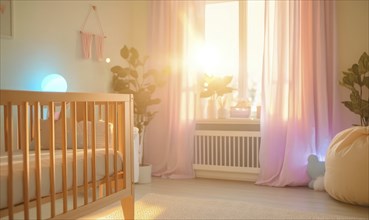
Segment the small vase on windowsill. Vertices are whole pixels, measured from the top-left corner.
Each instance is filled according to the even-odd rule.
[[[210,97],[209,101],[208,99],[207,112],[207,118],[210,119],[216,119],[217,117],[217,113],[216,102],[214,98],[212,97]]]
[[[232,93],[233,89],[227,85],[231,83],[233,76],[215,76],[204,74],[200,81],[200,85],[202,86],[202,90],[200,93],[200,98],[208,98],[207,113],[207,119],[218,119],[217,115],[218,111],[217,107],[217,101],[222,108],[219,112],[222,118],[227,117],[227,112],[224,108],[225,106],[226,98],[223,97],[225,94]]]
[[[218,96],[217,99],[219,107],[217,111],[218,115],[217,116],[218,119],[226,119],[228,116],[228,110],[226,109],[227,97],[225,96]]]

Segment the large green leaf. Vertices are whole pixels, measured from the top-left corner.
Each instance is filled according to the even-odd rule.
[[[369,117],[369,102],[365,100],[361,100],[361,107],[362,117]]]
[[[369,57],[367,53],[365,51],[361,56],[358,63],[358,71],[360,74],[364,74],[368,72],[369,72]]]
[[[136,48],[132,47],[130,49],[131,57],[135,58],[133,59],[138,59],[139,57],[139,53]]]
[[[350,101],[345,101],[343,102],[342,102],[345,106],[346,107],[351,111],[356,114],[361,115],[361,112],[358,105],[353,103]]]
[[[356,74],[359,74],[359,65],[357,64],[353,64],[351,68],[348,70],[351,71]]]
[[[138,62],[139,62],[137,57],[133,56],[130,56],[128,60],[128,61],[130,64],[131,65],[135,68],[138,66]]]
[[[363,82],[363,86],[366,86],[369,90],[369,76],[365,77],[364,76]]]
[[[129,94],[131,93],[129,83],[128,81],[120,80],[119,79],[114,81],[113,82],[113,87],[114,91],[116,91],[120,93]]]
[[[352,72],[344,72],[345,75],[342,80],[343,83],[348,85],[352,86],[356,83],[357,84],[359,84],[360,80],[360,74]]]
[[[155,92],[156,88],[156,86],[154,85],[149,85],[147,88],[147,89],[151,94]]]
[[[123,59],[128,59],[129,55],[129,51],[127,46],[125,46],[120,50],[120,54]]]
[[[349,89],[350,90],[356,90],[353,83],[351,84],[348,83],[343,81],[340,81],[339,83],[340,85],[345,87]]]
[[[130,74],[133,78],[137,79],[138,77],[138,73],[135,69],[131,69]]]
[[[354,90],[350,95],[350,100],[351,100],[353,104],[360,104],[361,100],[361,97],[358,91]]]
[[[222,81],[223,81],[223,85],[228,85],[230,82],[231,84],[231,82],[233,78],[232,76],[225,76]]]
[[[126,70],[126,68],[122,68],[121,66],[115,66],[111,68],[111,72],[118,74],[120,77],[125,77],[128,73]]]
[[[207,90],[206,91],[202,91],[200,94],[201,99],[202,98],[206,98],[211,96],[214,95],[214,92]]]
[[[223,96],[223,95],[228,93],[232,93],[233,89],[234,88],[228,87],[222,87],[224,88],[220,88],[217,92],[218,97],[219,96]]]

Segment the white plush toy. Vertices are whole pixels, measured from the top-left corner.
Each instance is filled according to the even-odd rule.
[[[311,180],[308,185],[309,187],[310,188],[311,188],[318,191],[325,191],[324,184],[325,164],[325,162],[323,161],[319,161],[318,157],[315,155],[310,155],[308,158],[308,167],[307,165],[308,174],[311,179]]]

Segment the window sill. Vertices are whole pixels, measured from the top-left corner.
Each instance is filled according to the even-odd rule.
[[[228,118],[226,119],[198,119],[196,120],[196,124],[255,124],[259,125],[260,123],[260,119],[254,118]]]

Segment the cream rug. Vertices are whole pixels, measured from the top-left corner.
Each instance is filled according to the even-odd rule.
[[[135,218],[140,220],[143,219],[305,219],[317,220],[320,219],[361,219],[359,218],[352,218],[345,216],[340,216],[290,210],[285,209],[271,208],[264,206],[238,201],[214,199],[201,199],[152,194],[148,194],[135,203]],[[100,219],[123,219],[121,208],[115,208],[110,214],[97,218]]]

